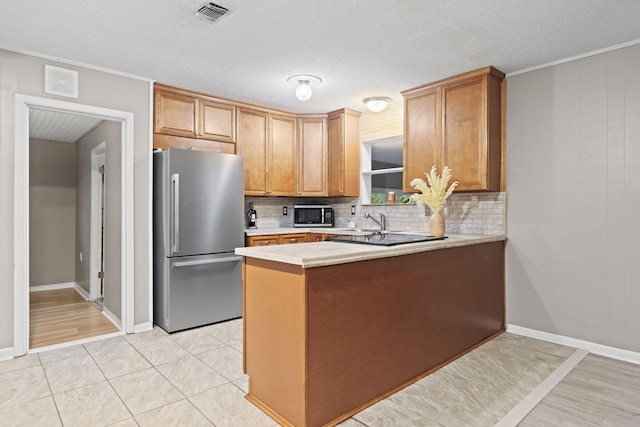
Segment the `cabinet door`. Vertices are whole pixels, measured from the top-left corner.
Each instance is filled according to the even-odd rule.
[[[328,196],[344,196],[344,172],[345,168],[344,159],[344,113],[328,118]]]
[[[359,126],[360,112],[344,109],[329,113],[328,124],[328,196],[349,196],[358,197],[360,193],[360,143]]]
[[[320,242],[324,240],[323,236],[325,235],[317,233],[313,233],[309,232],[311,233],[307,233],[306,241],[309,242]]]
[[[256,246],[262,246],[275,245],[279,244],[279,235],[263,235],[261,236],[249,236],[247,246],[251,247]]]
[[[155,90],[155,133],[193,138],[197,137],[198,123],[198,111],[197,98],[191,96],[160,90]]]
[[[298,137],[298,196],[327,196],[326,183],[326,165],[327,151],[326,118],[302,118],[297,120],[299,128]]]
[[[271,115],[270,122],[271,135],[267,157],[267,195],[274,196],[296,196],[297,169],[296,154],[296,121],[294,117],[290,117],[275,115]]]
[[[238,126],[237,133],[238,137],[237,148],[238,153],[244,157],[244,169],[245,173],[244,177],[245,195],[254,196],[261,196],[266,195],[266,170],[265,166],[267,139],[267,113],[259,111],[246,109],[238,109]]]
[[[356,197],[360,197],[360,171],[361,163],[360,158],[361,146],[359,126],[360,120],[360,113],[355,111],[348,110],[344,114],[344,139],[343,143],[344,157],[344,168],[343,177],[344,181],[343,188],[343,196]]]
[[[487,111],[486,106],[487,76],[479,76],[444,85],[442,89],[443,115],[442,156],[442,167],[447,166],[452,170],[452,180],[460,181],[456,191],[483,190],[487,188]]]
[[[205,139],[234,143],[236,139],[235,136],[235,106],[227,104],[219,103],[204,99],[200,100],[200,118],[201,128],[199,133],[199,137]]]
[[[305,243],[306,241],[306,233],[299,233],[297,234],[285,234],[280,236],[279,243],[282,244],[288,244]]]
[[[405,107],[403,153],[403,191],[408,192],[416,192],[414,188],[410,186],[410,182],[416,178],[426,179],[425,175],[435,165],[440,169],[438,161],[440,144],[440,119],[441,115],[440,88],[434,87],[421,92],[407,96],[404,101]]]

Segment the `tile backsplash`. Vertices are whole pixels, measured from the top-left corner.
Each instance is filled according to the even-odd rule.
[[[387,229],[394,231],[428,231],[429,209],[422,205],[361,205],[359,198],[299,198],[277,197],[245,197],[245,217],[249,206],[249,202],[253,202],[258,218],[257,222],[258,228],[293,227],[293,205],[298,204],[331,204],[335,211],[335,227],[348,227],[348,221],[354,221],[358,228],[376,228],[376,223],[363,217],[366,212],[377,218],[380,212],[386,216]],[[444,215],[446,222],[446,233],[451,234],[506,234],[506,193],[469,193],[451,194],[444,207]],[[471,196],[478,196],[478,206],[472,207]],[[351,215],[351,206],[355,206],[357,214]],[[283,206],[288,208],[288,215],[283,215]]]

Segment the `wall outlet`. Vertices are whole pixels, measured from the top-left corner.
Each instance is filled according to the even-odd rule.
[[[287,206],[283,206],[283,216],[287,216],[288,214],[288,208]]]
[[[356,214],[356,209],[355,205],[352,205],[351,208],[351,214],[354,215]]]
[[[472,195],[471,198],[471,207],[477,207],[479,206],[479,202],[478,197],[477,195]]]

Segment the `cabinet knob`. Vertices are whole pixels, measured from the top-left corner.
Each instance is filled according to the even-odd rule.
[[[270,244],[270,241],[263,241],[262,240],[261,245],[265,246]]]
[[[296,243],[297,241],[298,240],[294,238],[294,239],[289,240],[292,242],[290,243]]]

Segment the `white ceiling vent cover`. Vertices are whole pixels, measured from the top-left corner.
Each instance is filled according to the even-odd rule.
[[[74,98],[78,98],[78,72],[74,70],[70,70],[49,65],[45,65],[45,93],[68,97]]]
[[[199,17],[200,19],[212,22],[216,22],[225,16],[230,13],[230,9],[214,3],[209,2],[200,7],[197,11],[195,15]]]

